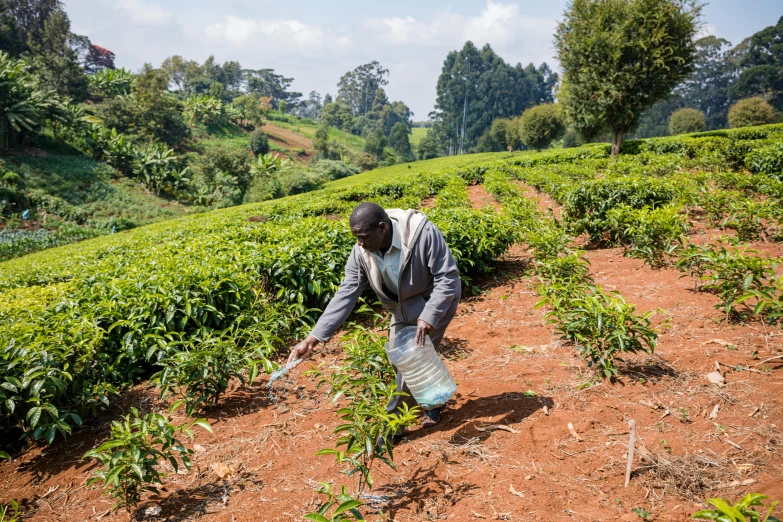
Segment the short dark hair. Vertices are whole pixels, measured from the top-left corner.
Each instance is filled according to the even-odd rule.
[[[382,222],[386,222],[389,218],[385,211],[381,206],[374,203],[366,202],[358,205],[353,211],[350,216],[349,223],[351,227],[367,228],[376,227]]]

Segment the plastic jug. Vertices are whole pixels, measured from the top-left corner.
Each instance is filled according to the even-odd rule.
[[[417,326],[410,326],[400,331],[391,341],[387,342],[385,349],[390,361],[402,375],[405,383],[409,388],[412,396],[424,410],[430,410],[442,406],[456,394],[456,384],[434,348],[429,336],[425,337],[425,347],[417,346],[415,339],[417,330]]]

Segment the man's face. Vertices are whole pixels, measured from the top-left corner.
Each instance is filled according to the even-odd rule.
[[[357,238],[358,245],[370,252],[378,252],[382,246],[387,226],[385,222],[382,222],[374,226],[359,226],[351,227],[352,235]]]

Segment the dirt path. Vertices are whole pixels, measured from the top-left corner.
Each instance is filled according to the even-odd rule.
[[[312,151],[312,141],[308,138],[285,128],[274,125],[273,123],[268,122],[261,128],[269,136],[270,140],[288,149],[293,149],[300,148],[310,152]]]
[[[464,300],[441,349],[460,390],[436,428],[411,430],[395,452],[396,471],[377,465],[373,497],[363,499],[397,521],[439,520],[638,521],[637,508],[651,513],[654,521],[687,521],[708,492],[735,498],[752,491],[783,499],[781,364],[773,362],[758,367],[764,374],[729,369],[781,354],[781,331],[758,324],[734,325],[723,323],[713,295],[692,292],[692,283],[672,269],[652,270],[616,249],[588,252],[594,278],[607,290],[617,290],[640,311],[652,311],[661,334],[655,357],[629,357],[620,383],[589,385],[592,374],[571,346],[566,345],[544,321],[545,309],[533,309],[538,299],[523,253],[516,248],[490,277],[478,282],[484,293]],[[163,509],[157,520],[266,521],[296,520],[319,503],[313,488],[321,480],[354,486],[330,457],[314,456],[319,449],[334,446],[338,419],[323,390],[317,391],[302,366],[294,370],[278,405],[269,402],[265,379],[248,389],[235,389],[220,406],[207,414],[216,434],[198,433],[193,472],[182,475],[171,473],[160,496],[149,501]],[[48,450],[32,450],[15,462],[0,464],[0,499],[22,498],[31,509],[30,520],[97,520],[112,504],[97,491],[82,489],[92,467],[78,458],[107,434],[107,420]],[[630,488],[623,488],[629,419],[637,421],[639,438]],[[154,394],[140,386],[125,396],[115,410],[154,404]],[[339,342],[330,342],[312,361],[329,365],[341,358]],[[728,385],[722,389],[707,383],[702,376],[713,370],[720,362]],[[476,205],[492,204],[483,188],[471,188],[471,199]],[[658,466],[638,456],[641,446],[655,458]],[[126,520],[122,513],[104,516],[101,520]],[[716,418],[709,418],[716,404],[720,404]],[[373,509],[364,509],[367,517],[373,520]],[[229,473],[224,479],[215,470]]]

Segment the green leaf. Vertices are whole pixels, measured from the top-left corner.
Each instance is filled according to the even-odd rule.
[[[354,500],[348,500],[339,505],[335,511],[333,515],[335,516],[340,514],[346,511],[357,508],[363,505],[362,501]]]
[[[331,521],[324,516],[320,514],[315,513],[311,513],[311,514],[302,515],[305,520],[309,520],[317,522],[329,522]]]
[[[198,426],[207,431],[211,433],[214,433],[211,426],[207,421],[206,419],[198,419],[193,422],[193,426],[194,425]]]

